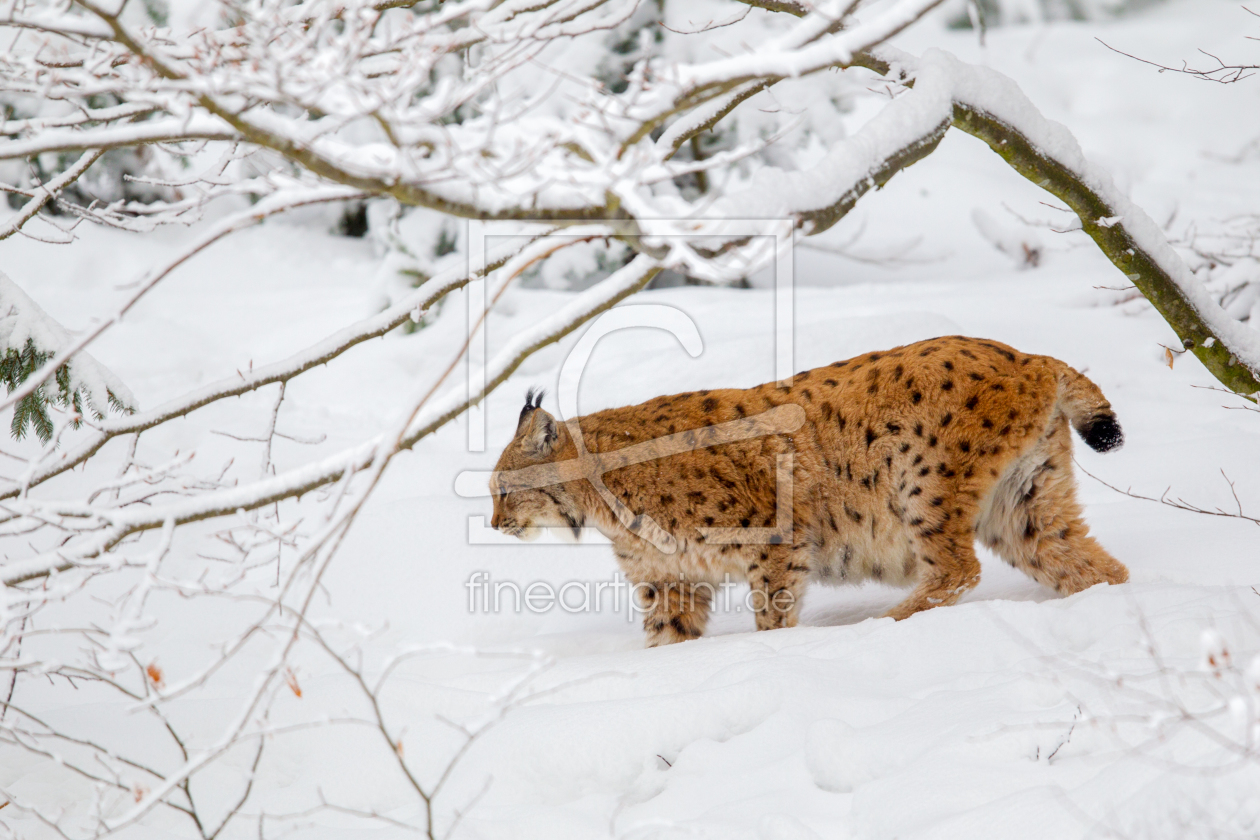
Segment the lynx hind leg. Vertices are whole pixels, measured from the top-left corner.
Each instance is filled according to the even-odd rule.
[[[714,588],[706,582],[695,583],[675,580],[663,582],[636,582],[634,588],[640,607],[644,613],[644,628],[647,634],[647,647],[653,647],[700,638],[708,621]]]
[[[978,534],[983,543],[1008,562],[1042,584],[1064,595],[1075,593],[1099,583],[1122,583],[1128,580],[1128,569],[1107,552],[1091,537],[1076,496],[1072,468],[1070,432],[1066,418],[1059,414],[1052,423],[1050,432],[1003,474],[978,522]]]
[[[981,570],[974,548],[974,534],[970,524],[971,515],[959,508],[946,512],[939,507],[933,509],[938,517],[946,517],[945,521],[933,524],[929,521],[917,526],[921,528],[911,544],[919,567],[919,582],[908,598],[884,615],[900,620],[927,609],[954,604],[961,596],[978,584]]]

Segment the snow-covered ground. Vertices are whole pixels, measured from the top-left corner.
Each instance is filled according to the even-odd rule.
[[[536,355],[488,400],[487,452],[469,453],[467,424],[453,424],[395,460],[326,574],[319,621],[340,622],[345,640],[361,632],[367,664],[431,644],[393,672],[384,710],[402,740],[391,748],[376,731],[353,725],[297,726],[269,738],[249,805],[223,836],[393,837],[422,822],[423,805],[397,768],[397,754],[428,784],[446,767],[462,739],[443,719],[471,727],[494,720],[461,759],[435,804],[439,834],[462,812],[455,838],[944,838],[1203,837],[1260,835],[1260,670],[1251,669],[1251,691],[1201,665],[1220,638],[1241,668],[1260,650],[1260,534],[1251,522],[1188,513],[1122,495],[1083,475],[1080,490],[1096,538],[1131,570],[1131,582],[1060,599],[985,553],[983,582],[957,605],[896,622],[877,617],[904,594],[882,586],[809,591],[800,627],[756,634],[738,589],[701,640],[647,651],[635,615],[606,599],[586,609],[486,610],[469,579],[517,585],[614,582],[617,569],[606,544],[517,543],[482,531],[490,500],[455,493],[461,471],[489,468],[510,436],[527,386],[553,387],[573,337]],[[1157,497],[1166,489],[1204,508],[1238,509],[1222,470],[1250,515],[1260,515],[1260,418],[1229,397],[1188,354],[1169,369],[1163,346],[1177,339],[1148,304],[1110,289],[1127,283],[1082,233],[1057,234],[1070,217],[972,137],[951,131],[935,153],[868,198],[836,229],[796,250],[795,366],[798,370],[940,334],[985,336],[1068,361],[1102,386],[1126,430],[1127,446],[1105,456],[1077,446],[1080,466],[1112,484]],[[1260,187],[1260,79],[1223,87],[1156,70],[1106,50],[1098,41],[1169,64],[1207,52],[1255,61],[1256,20],[1227,0],[1176,0],[1123,20],[992,29],[982,49],[974,34],[927,22],[896,43],[914,52],[935,45],[1008,74],[1175,237],[1255,210]],[[124,379],[143,408],[252,365],[280,358],[379,306],[378,256],[369,242],[331,236],[315,214],[249,229],[189,262],[92,347],[96,358]],[[581,382],[583,412],[682,390],[756,384],[774,377],[773,291],[754,289],[673,288],[639,294],[629,302],[673,305],[696,322],[705,347],[692,359],[665,333],[640,328],[602,340]],[[465,328],[464,299],[455,296],[427,329],[370,342],[292,384],[279,423],[289,435],[327,434],[320,445],[277,444],[282,469],[362,440],[388,423],[409,395],[447,366],[450,338]],[[148,239],[85,227],[72,247],[12,239],[0,244],[0,267],[60,322],[77,329],[194,232],[168,229]],[[156,597],[141,658],[160,663],[169,682],[201,665],[249,609]],[[219,404],[143,437],[141,455],[191,448],[212,461],[228,450],[212,430],[255,436],[267,424],[271,395]],[[127,703],[30,679],[18,682],[18,697],[60,721],[122,738],[154,737]],[[311,650],[294,671],[302,692],[277,700],[276,725],[333,720],[364,711],[345,674]],[[50,760],[0,752],[0,787],[76,815],[91,791]],[[195,737],[214,740],[250,681],[246,665],[177,713]],[[565,291],[511,289],[488,324],[490,347],[568,299]],[[238,797],[254,753],[236,751],[197,785],[211,812]],[[188,836],[187,818],[157,811],[131,837]],[[991,240],[1040,244],[1040,265],[1025,269]],[[0,822],[23,837],[49,833],[14,811],[0,810]],[[1178,718],[1235,694],[1239,699],[1221,716]],[[874,99],[852,112],[852,130],[874,109]],[[169,762],[169,742],[139,749]]]

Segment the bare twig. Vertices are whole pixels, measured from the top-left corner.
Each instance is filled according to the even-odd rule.
[[[1180,510],[1206,515],[1238,519],[1260,525],[1260,517],[1253,517],[1245,513],[1235,488],[1235,483],[1221,470],[1222,475],[1229,487],[1237,508],[1237,512],[1230,512],[1218,507],[1210,510],[1185,501],[1181,498],[1172,499],[1168,498],[1171,488],[1166,489],[1160,497],[1152,497],[1136,493],[1129,489],[1121,489],[1087,471],[1079,462],[1075,462],[1077,469],[1104,486],[1116,492],[1131,498],[1159,503]]]
[[[1207,69],[1196,69],[1183,62],[1181,67],[1171,67],[1139,57],[1110,46],[1096,37],[1098,42],[1108,49],[1133,60],[1158,68],[1159,72],[1171,71],[1190,76],[1197,79],[1225,84],[1231,84],[1250,78],[1256,70],[1260,70],[1260,65],[1227,65],[1216,56],[1200,48],[1199,52],[1215,61],[1218,66]]]

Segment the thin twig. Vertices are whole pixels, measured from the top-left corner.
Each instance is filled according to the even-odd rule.
[[[1160,72],[1171,71],[1190,76],[1197,79],[1225,84],[1232,84],[1251,77],[1256,70],[1260,70],[1260,65],[1227,65],[1216,56],[1200,48],[1199,52],[1217,62],[1218,66],[1207,70],[1201,70],[1189,67],[1183,60],[1181,68],[1168,66],[1130,54],[1109,45],[1098,38],[1094,38],[1109,50],[1139,62],[1158,68]]]
[[[1092,474],[1074,459],[1078,470],[1111,490],[1131,498],[1159,503],[1179,510],[1206,515],[1244,520],[1260,526],[1260,517],[1249,516],[1243,511],[1242,504],[1237,494],[1234,481],[1228,478],[1222,468],[1221,473],[1228,485],[1238,508],[1235,514],[1219,508],[1209,510],[1190,503],[1181,498],[1169,499],[1170,487],[1158,498],[1135,493],[1131,489],[1123,490]]]

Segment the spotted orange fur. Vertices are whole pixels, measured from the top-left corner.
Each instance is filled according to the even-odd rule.
[[[793,626],[808,580],[837,583],[874,579],[914,589],[889,615],[901,620],[921,610],[953,603],[980,580],[976,538],[1030,577],[1066,595],[1102,582],[1123,583],[1129,572],[1090,536],[1075,497],[1069,424],[1099,452],[1118,447],[1123,439],[1110,405],[1093,382],[1055,358],[1026,354],[994,341],[952,335],[861,356],[796,375],[788,388],[772,382],[748,389],[724,389],[662,396],[634,406],[606,410],[576,419],[587,451],[605,454],[689,430],[697,430],[793,404],[804,410],[804,423],[794,431],[703,447],[610,470],[601,476],[610,493],[641,521],[648,516],[674,538],[671,553],[620,522],[589,481],[579,478],[539,487],[512,487],[512,471],[540,464],[560,464],[578,456],[569,428],[527,400],[514,439],[502,453],[491,481],[495,528],[524,538],[545,525],[574,530],[592,524],[608,536],[627,579],[647,586],[645,625],[650,645],[682,641],[703,634],[714,586],[726,575],[747,580],[753,590],[757,629]],[[791,455],[791,518],[786,537],[720,543],[711,538],[713,528],[772,529],[776,521],[776,464]]]

